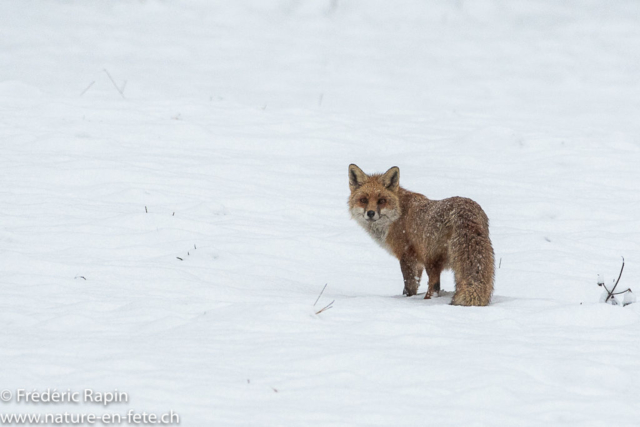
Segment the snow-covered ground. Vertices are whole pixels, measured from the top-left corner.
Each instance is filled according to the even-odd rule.
[[[640,421],[640,303],[619,308],[599,303],[598,272],[610,282],[617,277],[623,255],[627,263],[619,286],[640,291],[640,7],[637,1],[346,1],[27,1],[0,1],[0,387],[15,394],[10,403],[0,403],[0,413],[178,412],[184,426],[637,426]],[[451,307],[452,275],[443,277],[444,296],[436,299],[404,298],[399,265],[348,218],[348,163],[372,172],[400,166],[402,186],[436,199],[458,195],[473,198],[487,211],[498,264],[493,305],[483,308]],[[112,405],[16,403],[15,390],[54,390],[125,391],[131,401]],[[334,301],[332,308],[316,316],[315,312]]]

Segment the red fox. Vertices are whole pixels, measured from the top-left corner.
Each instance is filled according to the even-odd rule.
[[[489,235],[488,217],[477,203],[467,198],[455,197],[442,200],[431,200],[421,194],[408,191],[399,186],[399,167],[393,167],[383,174],[366,175],[355,163],[348,166],[350,192],[349,205],[351,216],[371,235],[374,240],[399,260],[404,280],[404,294],[410,297],[417,294],[422,274],[425,268],[428,276],[428,288],[425,299],[437,296],[440,290],[440,276],[443,269],[451,269],[454,273],[456,288],[451,304],[466,306],[485,306],[489,304],[493,290],[494,272],[494,254]]]

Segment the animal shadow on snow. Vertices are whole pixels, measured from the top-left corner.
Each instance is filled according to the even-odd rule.
[[[441,290],[438,297],[433,297],[430,299],[425,300],[424,297],[427,292],[423,292],[411,297],[407,297],[403,295],[396,295],[392,297],[395,299],[403,299],[408,300],[414,303],[426,305],[446,305],[450,304],[455,291],[443,291]],[[502,296],[493,295],[489,307],[494,305],[512,302],[517,300],[517,298]]]

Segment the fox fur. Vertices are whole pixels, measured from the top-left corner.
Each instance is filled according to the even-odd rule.
[[[470,198],[454,197],[441,200],[431,200],[421,194],[409,191],[399,186],[399,167],[393,167],[383,174],[366,175],[356,164],[351,164],[348,171],[351,194],[348,202],[351,216],[369,233],[374,240],[399,260],[404,280],[404,294],[408,296],[416,295],[424,269],[428,277],[428,288],[425,299],[437,296],[440,290],[440,274],[445,269],[453,269],[455,280],[455,291],[451,304],[466,306],[485,306],[490,303],[494,279],[494,254],[489,234],[489,220],[482,208]]]

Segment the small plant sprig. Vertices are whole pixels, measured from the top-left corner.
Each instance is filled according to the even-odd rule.
[[[316,316],[317,315],[323,312],[332,308],[335,301],[336,300],[332,300],[330,303],[323,308],[318,311],[315,312]],[[327,284],[325,284],[322,290],[319,295],[314,304],[314,308],[318,302],[327,286]]]
[[[624,257],[622,257],[622,265],[617,279],[610,290],[606,286],[603,278],[599,275],[598,281],[598,285],[604,288],[605,292],[602,294],[601,301],[613,305],[619,305],[619,301],[614,296],[624,294],[624,298],[621,306],[625,306],[630,304],[636,302],[635,296],[630,288],[623,291],[616,292],[616,289],[620,281],[624,268],[625,264]]]

